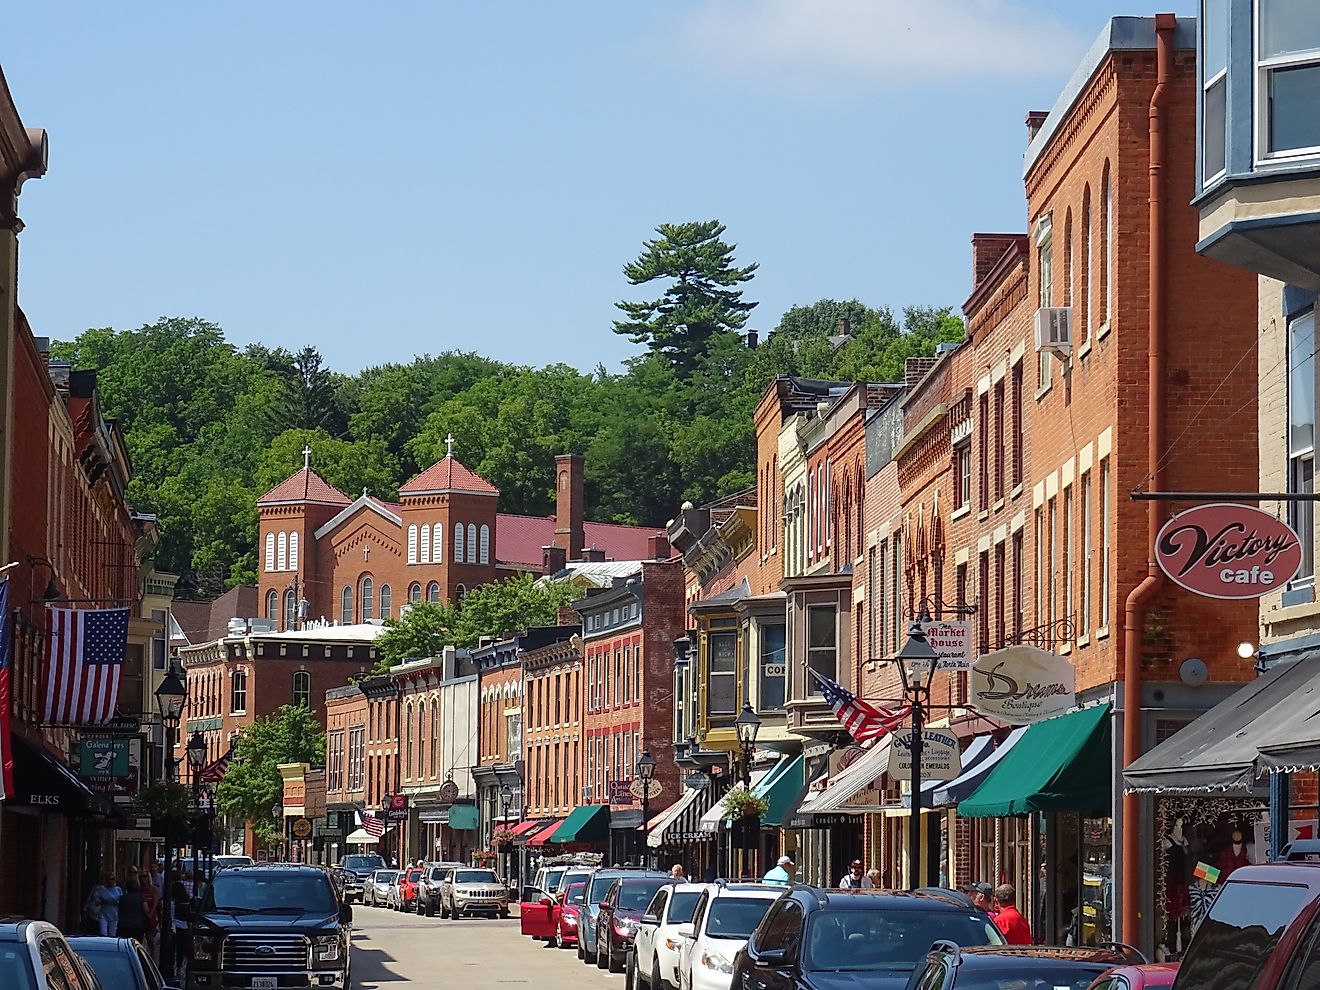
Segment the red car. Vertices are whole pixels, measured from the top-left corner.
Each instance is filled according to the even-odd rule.
[[[580,921],[580,912],[585,900],[586,882],[572,882],[559,895],[559,905],[555,943],[560,948],[575,947],[579,941],[578,928]]]
[[[1095,980],[1087,990],[1146,990],[1146,988],[1160,988],[1172,986],[1179,967],[1177,963],[1152,964],[1115,967]]]
[[[399,883],[400,892],[399,901],[399,910],[406,912],[415,910],[418,902],[419,883],[423,872],[419,867],[408,870]]]

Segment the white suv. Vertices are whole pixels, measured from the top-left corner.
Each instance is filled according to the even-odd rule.
[[[657,892],[640,921],[634,940],[634,949],[628,956],[626,990],[635,990],[639,983],[653,990],[673,990],[678,984],[678,966],[683,940],[678,933],[679,926],[692,922],[697,901],[708,885],[696,883],[666,884]]]
[[[691,923],[678,926],[677,933],[682,939],[678,971],[680,990],[730,990],[734,957],[745,944],[771,906],[786,890],[784,886],[755,883],[729,883],[721,881],[704,886],[705,890],[699,895]]]

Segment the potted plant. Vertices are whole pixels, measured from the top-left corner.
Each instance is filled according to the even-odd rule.
[[[731,820],[753,818],[759,819],[768,811],[769,805],[765,798],[755,795],[748,789],[744,787],[734,787],[723,800],[724,818]]]
[[[188,788],[184,784],[174,781],[157,781],[142,790],[138,796],[138,800],[142,815],[151,819],[153,834],[165,836],[168,824],[181,825],[187,822],[190,808],[190,800]]]

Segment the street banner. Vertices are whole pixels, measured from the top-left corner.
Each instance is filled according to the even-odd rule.
[[[944,781],[956,779],[962,772],[961,756],[957,737],[953,733],[938,729],[923,729],[922,737],[921,777],[923,781]],[[889,757],[888,772],[894,779],[911,781],[913,776],[912,743],[913,733],[911,727],[893,733]]]
[[[1301,565],[1302,549],[1297,534],[1283,521],[1255,507],[1232,503],[1209,503],[1193,507],[1169,519],[1159,531],[1154,550],[1158,564],[1171,580],[1188,591],[1206,597],[1233,600],[1258,598],[1289,583]]]
[[[971,707],[983,715],[991,716],[1012,725],[1025,725],[1046,720],[1070,711],[1075,705],[1075,670],[1066,658],[1031,645],[1013,645],[978,657],[971,669]]]

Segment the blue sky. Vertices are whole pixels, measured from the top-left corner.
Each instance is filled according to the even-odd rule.
[[[1047,109],[1108,16],[1119,13],[1194,12],[1195,0],[1169,0],[1147,10],[1099,0],[681,0],[629,2],[347,4],[283,1],[276,3],[17,4],[7,11],[0,63],[25,123],[50,132],[50,171],[24,189],[20,301],[38,334],[67,338],[89,326],[135,327],[163,315],[198,315],[218,322],[235,344],[315,345],[342,371],[452,348],[533,364],[617,365],[634,347],[611,331],[615,300],[643,297],[620,273],[659,222],[719,217],[743,261],[762,265],[747,295],[761,302],[749,325],[771,329],[784,309],[824,297],[859,298],[873,305],[959,304],[969,291],[971,232],[1025,229],[1020,166],[1027,109]]]

